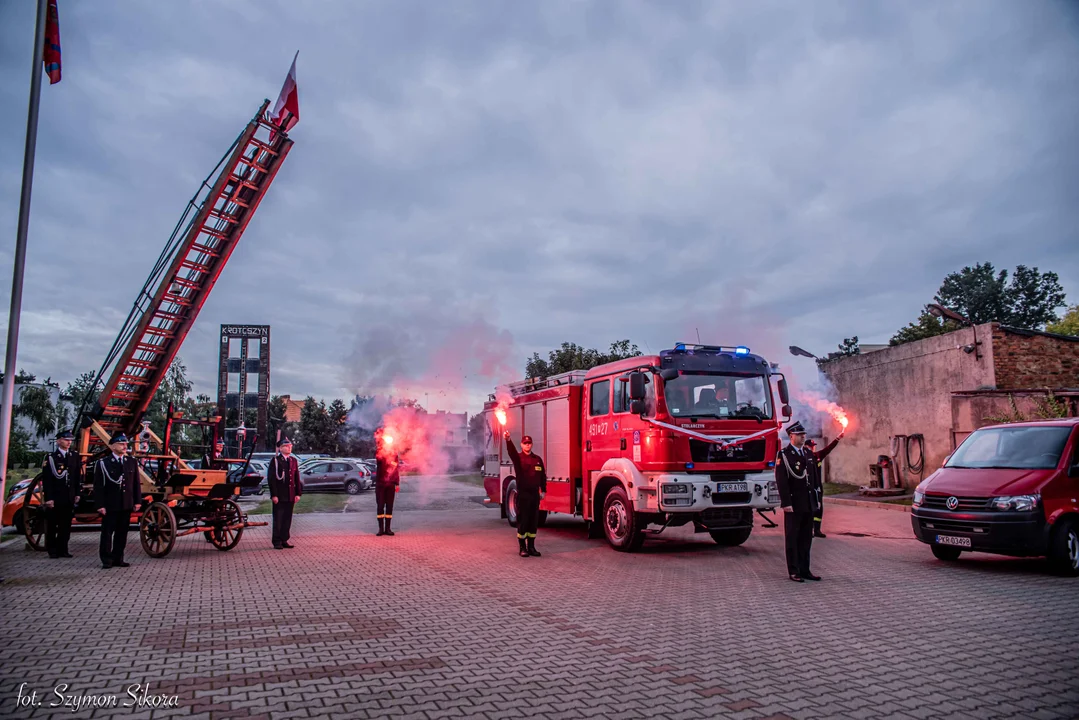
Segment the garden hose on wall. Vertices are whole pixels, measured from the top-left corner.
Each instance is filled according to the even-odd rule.
[[[924,435],[917,433],[907,437],[905,454],[907,467],[911,473],[915,473],[919,475],[919,480],[921,480],[923,475],[925,459],[924,452]],[[917,442],[917,462],[911,460],[911,445]]]

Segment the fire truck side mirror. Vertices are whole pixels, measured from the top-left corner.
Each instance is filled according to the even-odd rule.
[[[646,396],[646,377],[641,372],[635,372],[629,375],[629,396],[631,400],[643,400]]]
[[[672,368],[668,368],[661,371],[660,376],[665,382],[668,382],[675,379],[679,377],[679,370]]]
[[[786,405],[790,402],[788,385],[785,378],[780,378],[778,382],[778,390],[781,402]]]
[[[782,411],[785,417],[784,421],[789,420],[792,416],[793,412],[791,406],[788,404],[784,404],[782,407]]]
[[[644,400],[639,399],[631,400],[630,407],[630,413],[637,415],[643,415],[646,411],[646,404]]]

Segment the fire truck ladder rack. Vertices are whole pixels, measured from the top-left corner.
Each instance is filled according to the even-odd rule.
[[[268,99],[233,143],[188,204],[145,283],[80,408],[75,428],[89,427],[95,419],[106,432],[134,433],[198,314],[294,142],[265,116]],[[102,389],[94,408],[87,407],[96,388]]]
[[[586,370],[574,370],[544,378],[532,378],[507,384],[506,387],[514,397],[541,389],[563,385],[577,385],[582,384],[587,374]],[[491,394],[490,399],[494,400],[496,396]]]

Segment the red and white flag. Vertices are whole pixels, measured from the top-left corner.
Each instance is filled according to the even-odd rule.
[[[61,81],[61,52],[58,16],[58,9],[56,0],[49,0],[47,7],[45,30],[45,39],[43,54],[44,69],[50,80],[50,85]]]
[[[299,55],[297,51],[279,96],[268,117],[273,123],[282,127],[286,133],[299,122],[298,88],[296,78],[296,59]]]

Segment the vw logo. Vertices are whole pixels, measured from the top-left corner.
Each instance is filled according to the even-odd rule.
[[[959,499],[953,496],[946,499],[946,505],[947,509],[952,510],[956,510],[959,504]]]

